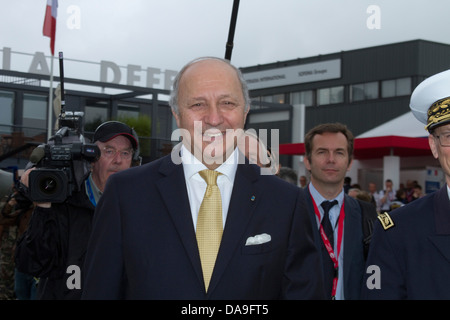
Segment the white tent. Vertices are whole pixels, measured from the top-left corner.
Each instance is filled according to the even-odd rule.
[[[358,136],[356,138],[374,137],[383,136],[388,136],[392,135],[410,137],[424,137],[428,136],[428,132],[425,129],[425,124],[419,122],[411,112],[405,114],[395,118]]]
[[[394,186],[399,186],[400,181],[404,182],[409,179],[416,180],[424,187],[424,193],[428,193],[434,190],[428,190],[426,182],[436,180],[442,186],[443,176],[436,161],[432,156],[430,151],[429,156],[414,158],[410,160],[401,160],[405,167],[411,167],[413,163],[414,169],[404,168],[401,164],[400,156],[384,156],[382,165],[383,171],[383,180],[377,184],[382,186],[385,180],[389,178],[394,181]],[[412,112],[408,112],[381,125],[365,132],[356,138],[378,138],[382,139],[388,136],[396,136],[414,138],[428,137],[428,131],[425,130],[425,125],[415,118]],[[427,169],[433,168],[439,171],[439,175],[435,177],[430,177]],[[354,164],[351,174],[356,178],[358,177],[357,171],[360,166]],[[404,173],[403,179],[401,179],[401,166]],[[424,169],[417,169],[422,166]],[[368,170],[370,173],[370,166]]]

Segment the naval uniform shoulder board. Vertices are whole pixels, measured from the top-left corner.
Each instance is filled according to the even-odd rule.
[[[384,229],[385,230],[386,230],[394,226],[394,223],[391,218],[387,212],[385,212],[383,213],[378,215],[377,217],[380,221]]]

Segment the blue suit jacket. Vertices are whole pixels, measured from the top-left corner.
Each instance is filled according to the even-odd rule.
[[[85,261],[83,291],[83,299],[288,299],[323,299],[322,279],[319,271],[320,255],[313,242],[311,222],[305,208],[305,202],[300,189],[274,176],[261,176],[256,165],[238,164],[227,218],[219,251],[209,289],[205,292],[201,266],[182,165],[175,165],[168,156],[151,163],[114,174],[109,179],[95,212],[92,232]],[[271,236],[271,241],[260,245],[246,246],[246,239],[265,232]]]
[[[366,266],[374,265],[379,267],[380,283],[380,289],[370,289],[364,284],[363,291],[363,297],[369,299],[450,299],[450,278],[449,274],[450,266],[450,205],[446,185],[438,191],[416,200],[389,213],[395,226],[385,230],[380,223],[376,223]],[[375,283],[375,274],[372,270],[365,276],[371,284]]]
[[[361,289],[363,281],[365,266],[363,239],[362,220],[362,213],[360,205],[357,201],[344,193],[344,206],[345,210],[344,229],[344,271],[343,275],[344,279],[344,299],[349,300],[360,299]],[[308,187],[304,189],[307,205],[311,220],[313,224],[315,241],[316,245],[320,251],[322,239],[319,232],[311,196]]]

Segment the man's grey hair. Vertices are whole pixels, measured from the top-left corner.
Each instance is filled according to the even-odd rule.
[[[179,114],[178,100],[179,86],[180,80],[185,71],[192,65],[200,61],[207,60],[214,60],[221,61],[227,64],[235,70],[236,74],[241,85],[243,95],[245,104],[245,111],[249,110],[251,102],[247,84],[240,69],[231,64],[229,60],[224,59],[215,57],[201,57],[193,60],[186,64],[178,73],[174,80],[173,84],[173,88],[171,92],[169,100],[169,104],[175,114]]]

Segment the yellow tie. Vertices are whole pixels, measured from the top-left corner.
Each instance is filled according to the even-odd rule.
[[[213,170],[204,170],[199,172],[200,176],[206,181],[207,185],[205,193],[198,215],[196,236],[197,238],[203,273],[206,291],[208,289],[211,276],[213,271],[223,232],[222,211],[222,207],[220,191],[217,185],[217,177],[220,173]]]

